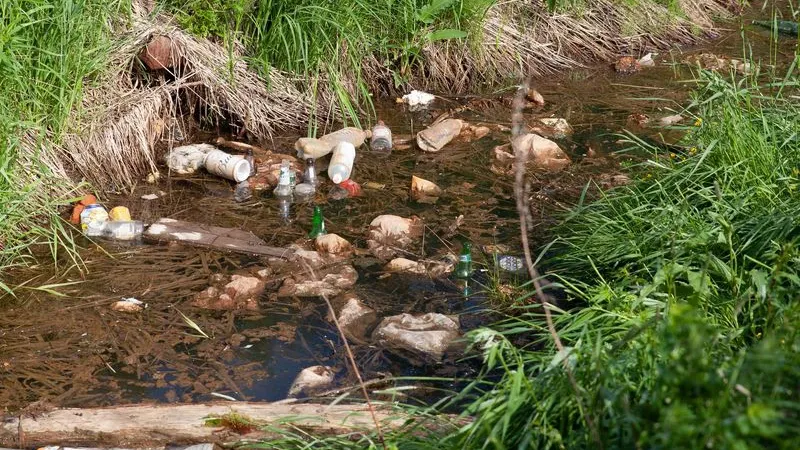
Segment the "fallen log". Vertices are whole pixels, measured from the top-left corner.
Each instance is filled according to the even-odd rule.
[[[338,434],[356,431],[371,431],[375,426],[366,404],[346,405],[325,405],[319,404],[234,402],[236,403],[132,405],[102,408],[78,408],[58,409],[33,416],[4,417],[0,424],[0,447],[21,448],[36,448],[48,445],[79,447],[105,447],[145,448],[170,444],[187,445],[199,443],[217,443],[268,438],[276,434],[262,429],[270,424],[274,427],[286,423],[311,430],[316,434]],[[409,418],[393,415],[388,409],[380,408],[375,412],[382,427],[397,428]],[[225,425],[225,417],[236,423]],[[224,418],[212,422],[208,418]]]

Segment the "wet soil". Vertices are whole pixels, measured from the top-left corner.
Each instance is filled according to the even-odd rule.
[[[93,243],[79,237],[81,263],[63,256],[58,274],[44,266],[13,273],[9,285],[53,286],[59,297],[42,290],[18,289],[18,298],[0,298],[0,403],[9,412],[31,405],[94,406],[148,401],[173,402],[208,401],[218,393],[243,400],[283,400],[294,377],[304,367],[319,364],[335,367],[338,386],[353,385],[354,378],[345,360],[341,339],[326,318],[326,304],[320,299],[277,299],[269,289],[259,301],[259,310],[211,312],[192,307],[191,300],[218,273],[228,274],[264,264],[256,258],[176,245],[126,245],[104,241]],[[383,157],[365,151],[358,154],[354,178],[364,186],[363,197],[332,201],[325,198],[331,183],[326,181],[313,202],[323,207],[327,228],[364,249],[368,223],[381,213],[420,217],[426,226],[423,239],[406,256],[416,259],[458,252],[462,240],[472,241],[479,270],[468,298],[454,281],[407,276],[383,276],[379,262],[362,253],[353,261],[360,274],[356,294],[382,316],[405,312],[459,314],[464,332],[493,319],[484,309],[509,289],[494,283],[492,258],[480,248],[501,244],[513,254],[521,254],[512,178],[490,172],[492,149],[509,141],[511,88],[473,97],[441,98],[430,112],[411,112],[389,100],[378,104],[378,114],[397,135],[413,135],[441,113],[454,110],[454,116],[491,129],[489,136],[470,142],[458,139],[434,155],[411,148]],[[654,143],[675,142],[684,130],[637,126],[630,121],[632,113],[656,119],[676,113],[688,98],[690,70],[678,63],[689,53],[713,52],[723,56],[742,55],[739,33],[731,31],[711,46],[657,56],[657,66],[632,75],[617,75],[608,64],[574,71],[533,83],[548,102],[543,108],[525,111],[529,123],[540,117],[565,117],[576,133],[558,141],[575,163],[559,174],[528,173],[534,243],[547,241],[547,229],[567,207],[574,204],[591,181],[590,196],[612,186],[611,177],[624,172],[639,155],[614,153],[627,147],[620,134],[626,129]],[[135,218],[149,224],[162,216],[252,231],[272,246],[306,245],[313,204],[293,204],[291,223],[280,220],[276,202],[268,193],[241,204],[233,201],[233,184],[203,173],[187,177],[171,176],[154,185],[143,182],[135,190],[101,199],[107,206],[126,205]],[[448,356],[442,365],[417,367],[368,343],[353,346],[365,380],[393,376],[431,376],[461,378],[471,375],[476,366],[462,354]],[[435,182],[445,191],[437,204],[420,204],[408,197],[412,174]],[[756,55],[772,55],[768,33],[754,28],[746,33]],[[297,135],[289,134],[259,144],[267,150],[289,154]],[[148,304],[142,312],[130,314],[110,309],[121,297],[133,297]],[[780,59],[792,54],[793,44],[784,42],[775,48]],[[194,321],[207,337],[187,325],[184,315]],[[200,142],[216,136],[201,133],[192,139]],[[143,200],[142,194],[158,193],[157,200]],[[437,387],[454,387],[454,381]]]

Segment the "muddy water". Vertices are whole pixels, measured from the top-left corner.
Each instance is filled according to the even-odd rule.
[[[208,312],[191,306],[193,296],[208,285],[210,277],[263,265],[255,258],[181,246],[95,244],[81,239],[83,264],[62,260],[66,273],[53,274],[45,268],[16,273],[11,283],[35,286],[58,284],[59,298],[42,291],[21,290],[19,299],[4,298],[0,323],[0,404],[13,411],[38,401],[63,406],[107,405],[152,400],[166,402],[212,400],[214,392],[243,400],[278,400],[284,398],[295,375],[304,367],[319,364],[335,367],[338,386],[352,386],[354,378],[346,363],[340,338],[326,318],[326,307],[320,299],[279,299],[269,291],[261,298],[259,311]],[[476,97],[440,99],[432,112],[412,113],[391,102],[378,103],[378,113],[397,135],[411,135],[444,111],[457,110],[456,117],[491,128],[490,136],[472,142],[456,141],[437,154],[425,154],[413,148],[382,157],[360,152],[354,174],[356,181],[384,186],[379,189],[365,189],[362,198],[327,201],[328,182],[314,201],[323,207],[327,228],[363,248],[368,222],[383,213],[421,217],[425,224],[425,237],[411,251],[413,258],[434,257],[457,251],[462,240],[472,241],[478,266],[491,270],[491,259],[480,247],[501,244],[520,254],[517,216],[512,196],[512,178],[490,172],[492,147],[508,142],[510,119],[508,89]],[[631,76],[618,76],[606,65],[575,71],[534,83],[549,103],[542,109],[525,113],[529,123],[538,117],[565,117],[576,131],[572,137],[558,141],[576,163],[556,175],[528,174],[535,242],[545,242],[547,227],[563,209],[576,200],[590,179],[604,186],[633,156],[611,156],[624,147],[618,134],[626,127],[650,141],[674,141],[682,131],[631,127],[630,114],[645,114],[654,119],[672,114],[686,101],[688,85],[678,82],[691,74],[677,63],[687,55],[677,51],[657,57],[658,65]],[[127,205],[135,218],[149,223],[164,217],[250,230],[271,245],[306,244],[312,204],[294,205],[290,224],[279,219],[275,201],[268,194],[244,203],[234,203],[232,184],[203,173],[189,177],[170,177],[155,186],[144,183],[131,192],[102,199],[107,206]],[[383,277],[377,260],[361,254],[353,261],[360,274],[356,293],[383,316],[404,312],[460,314],[464,332],[492,319],[484,311],[492,284],[489,273],[478,273],[472,283],[473,294],[466,299],[454,282],[406,276]],[[418,367],[368,343],[354,343],[355,358],[366,380],[393,375],[463,377],[472,374],[475,365],[451,354],[442,365]],[[418,204],[408,197],[412,174],[435,182],[445,190],[438,204]],[[689,52],[741,56],[742,46],[737,32],[728,32],[716,44]],[[112,311],[109,305],[123,297],[134,297],[149,305],[142,313],[130,314]],[[747,33],[755,55],[772,55],[768,32],[753,30]],[[276,152],[289,153],[296,135],[284,135],[259,145]],[[793,43],[784,41],[777,49],[779,61],[793,52]],[[202,337],[185,323],[183,315],[191,318],[208,337]],[[142,194],[161,194],[157,200],[142,200]]]

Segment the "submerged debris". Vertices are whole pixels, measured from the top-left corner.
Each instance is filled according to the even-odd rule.
[[[437,152],[440,150],[453,139],[461,133],[464,122],[459,119],[445,119],[433,125],[418,133],[416,139],[417,144],[420,149],[427,152]]]
[[[439,363],[448,349],[461,335],[458,319],[435,313],[428,313],[417,317],[408,313],[384,318],[372,334],[376,343],[405,358],[414,365],[421,365],[427,363]]]
[[[335,376],[332,367],[318,365],[303,369],[296,377],[291,386],[288,393],[288,397],[296,397],[301,394],[309,395],[314,392],[329,388],[332,384]]]

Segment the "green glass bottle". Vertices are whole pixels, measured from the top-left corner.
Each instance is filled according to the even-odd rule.
[[[321,235],[327,234],[325,227],[324,219],[321,208],[315,205],[312,218],[312,226],[311,230],[309,234],[309,238],[314,239]]]
[[[472,267],[471,244],[468,242],[463,242],[462,248],[458,263],[454,273],[455,277],[459,279],[467,279],[471,277],[472,273]]]

